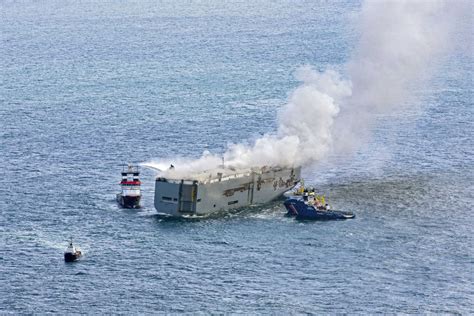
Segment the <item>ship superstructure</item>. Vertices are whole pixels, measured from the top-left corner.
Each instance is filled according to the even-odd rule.
[[[173,216],[189,216],[196,215],[201,216],[220,211],[258,204],[266,203],[280,196],[285,192],[293,188],[300,181],[301,168],[262,167],[243,170],[236,170],[232,168],[222,168],[197,174],[185,179],[177,179],[170,177],[156,177],[154,203],[157,213]]]

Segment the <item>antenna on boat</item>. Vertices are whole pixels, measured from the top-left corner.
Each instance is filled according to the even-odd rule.
[[[224,170],[225,166],[225,160],[223,155],[222,157],[222,167]]]

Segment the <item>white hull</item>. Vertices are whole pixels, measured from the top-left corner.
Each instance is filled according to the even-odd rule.
[[[182,180],[159,178],[156,179],[154,204],[158,213],[173,216],[194,215],[201,216],[208,215],[215,212],[243,207],[251,205],[266,203],[280,196],[285,192],[293,188],[300,179],[300,168],[272,168],[272,169],[253,171],[243,174],[237,173],[220,178],[210,179],[208,181],[186,180]]]

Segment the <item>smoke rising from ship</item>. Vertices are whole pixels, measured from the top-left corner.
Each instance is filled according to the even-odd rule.
[[[416,105],[416,101],[412,97],[412,92],[427,82],[436,68],[436,64],[440,62],[454,43],[452,36],[463,11],[468,13],[470,9],[468,2],[455,1],[368,1],[362,7],[358,21],[360,37],[347,68],[352,87],[352,96],[340,104],[341,111],[334,126],[334,152],[338,152],[357,149],[369,136],[377,115],[395,114],[405,108]]]
[[[172,163],[177,167],[171,171],[175,177],[215,168],[222,164],[222,157],[227,166],[242,168],[269,166],[303,166],[323,160],[329,155],[350,152],[358,148],[369,136],[377,115],[394,113],[413,104],[410,100],[411,91],[428,80],[433,67],[449,46],[449,38],[458,15],[464,10],[469,10],[468,2],[416,1],[368,1],[362,5],[358,20],[359,39],[351,58],[347,64],[346,79],[332,68],[320,73],[308,65],[296,70],[295,77],[302,82],[290,95],[287,103],[278,110],[278,128],[276,132],[267,134],[259,138],[251,145],[241,143],[229,145],[223,156],[206,152],[198,159],[175,159],[144,164],[155,168],[166,169]]]

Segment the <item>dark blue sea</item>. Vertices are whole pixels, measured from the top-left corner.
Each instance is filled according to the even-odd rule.
[[[176,1],[0,1],[0,276],[0,313],[20,314],[104,314],[186,313],[191,314],[328,314],[339,313],[474,314],[473,188],[473,84],[472,11],[464,31],[471,34],[460,49],[452,49],[433,72],[430,80],[415,91],[417,107],[407,107],[396,115],[381,115],[371,135],[357,152],[304,167],[303,178],[326,194],[334,208],[356,212],[354,220],[327,222],[299,222],[284,216],[283,200],[199,220],[169,220],[158,217],[153,206],[155,172],[142,170],[143,197],[141,210],[122,210],[115,203],[122,163],[144,162],[163,157],[199,157],[204,150],[222,154],[228,144],[251,140],[277,129],[276,113],[299,84],[293,72],[304,64],[322,70],[329,66],[341,69],[350,58],[358,36],[353,22],[361,4],[356,1]],[[66,265],[62,254],[71,235],[85,254],[80,261]]]

